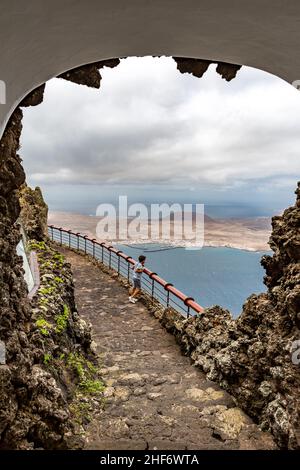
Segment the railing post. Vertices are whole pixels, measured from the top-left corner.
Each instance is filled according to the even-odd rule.
[[[190,301],[194,301],[194,298],[190,297],[187,297],[184,302],[184,303],[187,307],[187,318],[191,317],[190,316],[190,305],[187,303]]]
[[[171,286],[173,286],[173,284],[171,283],[167,283],[164,287],[164,288],[167,292],[167,297],[166,306],[169,307],[170,303],[170,293],[168,288]]]
[[[51,234],[51,239],[53,242],[54,237],[53,230],[54,230],[53,225],[50,226]]]
[[[93,239],[90,241],[92,241],[93,247],[93,258],[95,258],[95,241],[97,240]]]
[[[62,247],[62,228],[61,227],[59,228],[60,234],[60,244]]]
[[[85,242],[85,249],[84,250],[86,255],[87,251],[87,237],[85,234],[84,238]]]
[[[69,235],[69,249],[71,246],[71,231],[70,230],[68,231]]]
[[[111,252],[109,249],[109,268],[111,268]]]
[[[102,246],[101,260],[102,264],[104,260],[104,248],[102,244]]]
[[[155,281],[156,280],[152,279],[152,287],[151,294],[152,302],[153,304],[154,295],[155,285]]]
[[[152,271],[149,275],[149,276],[152,281],[151,295],[152,303],[153,303],[154,298],[155,284],[155,280],[153,278],[154,275],[157,275],[157,273],[153,272]]]
[[[120,255],[122,252],[122,250],[120,250],[116,253],[118,257],[118,277],[120,274],[120,265],[121,259]]]
[[[80,232],[79,232],[75,234],[77,238],[77,249],[79,252],[79,240]]]

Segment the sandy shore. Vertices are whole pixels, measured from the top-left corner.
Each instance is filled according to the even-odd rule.
[[[271,231],[271,218],[229,219],[212,219],[205,216],[204,233],[204,246],[222,247],[228,247],[252,251],[265,251],[270,249],[268,241]],[[97,222],[102,221],[100,217],[64,212],[49,212],[48,223],[60,227],[84,234],[92,238],[97,238],[101,241],[105,241],[103,238],[99,239],[96,235]],[[148,242],[178,246],[191,247],[195,246],[195,242],[187,240],[172,240],[172,237],[159,236],[146,240],[140,236],[136,236],[125,241],[111,236],[109,240],[110,243],[124,243],[129,244],[150,243]],[[149,224],[145,224],[141,231],[143,236],[147,230],[156,229],[154,222],[152,228]],[[171,228],[171,235],[174,228],[174,223]]]

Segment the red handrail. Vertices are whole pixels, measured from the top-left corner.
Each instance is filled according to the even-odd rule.
[[[144,268],[144,272],[150,279],[163,287],[167,291],[183,302],[188,308],[193,310],[197,313],[203,313],[204,308],[196,302],[193,298],[186,295],[176,288],[170,283],[161,278],[157,273],[153,272],[147,268]],[[94,239],[89,238],[87,235],[83,235],[79,232],[75,233],[70,230],[66,230],[61,227],[57,227],[53,225],[48,226],[51,230],[52,238],[53,240],[53,230],[59,230],[59,232],[64,232],[75,236],[84,240],[88,240],[93,243],[104,248],[119,257],[123,258],[128,264],[134,265],[136,262],[132,257],[128,256],[123,252],[104,242],[99,242]]]

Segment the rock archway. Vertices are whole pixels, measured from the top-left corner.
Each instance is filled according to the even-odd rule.
[[[6,104],[0,105],[0,137],[12,112],[25,96],[46,81],[78,66],[115,57],[162,55],[178,57],[192,57],[254,67],[272,73],[291,83],[300,79],[300,60],[298,52],[300,41],[298,22],[300,14],[300,3],[296,0],[286,2],[283,9],[281,0],[260,1],[212,0],[166,0],[150,2],[146,0],[128,0],[125,5],[123,0],[55,1],[44,5],[38,0],[29,0],[25,5],[15,0],[3,0],[0,21],[0,80],[6,84]]]
[[[249,65],[272,73],[291,83],[300,79],[300,61],[298,50],[300,39],[298,24],[300,5],[296,0],[290,1],[283,11],[281,0],[244,2],[216,0],[201,0],[149,2],[145,0],[131,0],[125,3],[120,0],[108,1],[90,0],[88,9],[86,2],[52,1],[48,9],[37,0],[31,0],[24,5],[19,2],[3,0],[0,22],[0,43],[6,45],[0,49],[1,80],[6,86],[5,104],[0,104],[0,263],[0,338],[7,345],[10,362],[4,367],[0,366],[0,437],[12,430],[20,396],[16,393],[22,366],[31,368],[33,359],[28,353],[28,338],[26,343],[26,324],[31,321],[20,260],[15,253],[20,236],[16,222],[20,212],[17,192],[26,179],[18,152],[22,123],[22,107],[38,105],[42,100],[45,81],[56,76],[90,86],[99,86],[101,78],[98,70],[103,66],[115,67],[119,60],[110,58],[137,55],[166,55],[175,57],[179,71],[201,76],[211,62],[217,63],[217,72],[229,80],[233,78],[241,65]],[[193,354],[197,364],[236,397],[240,405],[267,429],[272,431],[281,447],[299,448],[299,369],[291,362],[290,347],[293,341],[299,339],[300,285],[299,273],[300,251],[299,229],[300,221],[299,186],[296,204],[273,222],[273,233],[271,241],[275,254],[263,261],[267,274],[268,293],[261,296],[252,296],[246,303],[242,317],[235,324],[223,322],[221,313],[218,321],[223,329],[224,341],[199,353],[189,330],[178,332],[171,318],[161,318],[168,329],[176,334],[188,354]],[[214,337],[209,325],[195,325],[195,330]]]
[[[280,447],[299,448],[298,431],[300,412],[298,394],[300,386],[297,366],[291,362],[290,349],[293,342],[299,339],[300,284],[299,280],[300,242],[299,236],[300,218],[299,188],[298,187],[296,206],[286,210],[282,217],[274,218],[271,245],[275,253],[273,257],[264,257],[263,264],[267,271],[266,282],[269,293],[250,297],[246,303],[241,317],[236,321],[228,319],[222,310],[207,311],[203,319],[187,328],[178,328],[178,320],[167,313],[161,317],[162,324],[174,334],[186,354],[191,356],[197,365],[235,397],[242,408],[267,429],[272,431]],[[0,399],[4,435],[14,426],[14,418],[18,405],[16,386],[21,367],[33,360],[22,346],[26,332],[25,324],[30,320],[30,307],[27,301],[20,259],[16,254],[16,246],[20,238],[19,229],[16,223],[19,213],[18,190],[24,182],[25,176],[18,151],[22,124],[22,107],[37,105],[43,100],[44,84],[28,95],[12,115],[1,141],[0,166],[0,238],[1,246],[0,257],[1,265],[0,290],[1,296],[0,319],[0,337],[8,348],[9,365],[0,368],[1,378]],[[116,67],[120,59],[112,59],[83,66],[62,74],[61,78],[89,86],[99,87],[101,79],[99,69],[105,66]],[[178,70],[199,76],[203,74],[211,62],[207,60],[176,58]],[[227,80],[234,78],[240,66],[218,62],[217,71]],[[206,349],[195,341],[195,337],[205,339]],[[216,343],[216,334],[221,335]]]

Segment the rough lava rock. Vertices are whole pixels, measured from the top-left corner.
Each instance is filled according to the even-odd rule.
[[[17,255],[16,248],[21,238],[20,227],[17,222],[20,215],[19,191],[25,182],[25,175],[18,152],[22,127],[22,113],[21,106],[32,106],[40,103],[43,99],[44,85],[29,94],[11,116],[0,143],[0,339],[5,346],[6,354],[6,364],[0,364],[0,449],[63,448],[77,448],[82,446],[82,441],[75,432],[69,407],[74,385],[64,374],[66,368],[62,366],[60,376],[55,368],[47,366],[46,362],[62,347],[62,337],[65,341],[65,354],[73,351],[91,354],[89,348],[91,340],[88,326],[79,321],[74,306],[74,294],[71,283],[63,281],[73,278],[70,269],[63,264],[54,277],[62,281],[60,288],[60,299],[70,311],[65,336],[55,333],[47,335],[47,347],[45,351],[45,337],[36,327],[33,311],[36,307],[35,315],[39,315],[39,309],[45,314],[50,313],[48,304],[35,306],[27,299],[27,287],[24,280],[23,263],[22,258]],[[34,225],[35,214],[32,219],[32,208],[27,208],[28,223],[32,230],[31,236],[35,234],[40,239],[45,231],[44,222]],[[38,189],[34,192],[27,190],[25,199],[36,202],[40,195]],[[43,220],[46,215],[46,208],[40,198],[40,206]]]
[[[177,69],[182,73],[190,73],[196,77],[201,78],[211,64],[216,63],[217,65],[216,72],[221,75],[221,77],[227,81],[230,81],[235,78],[237,73],[240,69],[242,65],[231,64],[223,62],[218,62],[209,60],[190,58],[177,57],[173,57],[177,65]]]
[[[62,78],[66,80],[71,81],[77,84],[84,85],[95,88],[100,88],[101,79],[101,75],[99,69],[106,67],[114,68],[120,63],[120,59],[110,59],[101,61],[90,64],[83,65],[72,70],[65,72],[58,76],[58,78]]]
[[[34,190],[25,184],[24,183],[19,193],[19,200],[21,208],[20,218],[23,228],[29,239],[40,241],[48,238],[48,229],[47,225],[48,215],[48,207],[43,198],[41,190],[38,186]]]

